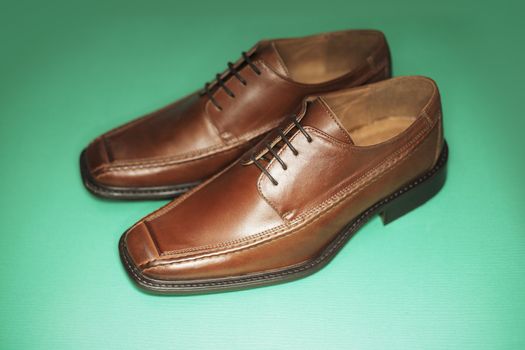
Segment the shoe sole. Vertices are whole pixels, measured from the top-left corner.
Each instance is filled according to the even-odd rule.
[[[96,181],[89,173],[85,156],[85,150],[81,153],[80,160],[80,166],[82,179],[85,186],[91,193],[97,196],[109,199],[136,200],[151,200],[172,199],[181,195],[198,185],[201,181],[197,182],[186,183],[169,186],[147,187],[125,187],[107,186]]]
[[[390,195],[370,207],[355,219],[348,223],[327,247],[321,253],[318,257],[303,263],[282,269],[247,275],[203,280],[181,281],[171,281],[154,279],[144,275],[133,263],[127,251],[126,244],[124,240],[125,234],[121,237],[119,244],[120,257],[129,275],[136,283],[140,287],[146,291],[158,294],[172,294],[177,295],[206,293],[236,290],[280,283],[297,279],[312,274],[328,264],[331,260],[344,246],[347,241],[375,214],[379,214],[385,225],[400,217],[421,205],[438,193],[445,184],[448,155],[448,147],[445,143],[438,161],[433,169],[402,187]]]

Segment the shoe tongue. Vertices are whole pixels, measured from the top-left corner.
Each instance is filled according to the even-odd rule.
[[[313,100],[307,102],[305,113],[300,122],[304,126],[310,126],[320,130],[340,141],[347,143],[354,144],[354,143],[349,134],[345,129],[339,119],[326,103],[319,96]]]
[[[284,63],[282,58],[277,50],[273,41],[261,41],[256,47],[254,57],[254,59],[258,59],[262,60],[262,61],[276,72],[281,75],[288,77],[289,75],[288,71]]]

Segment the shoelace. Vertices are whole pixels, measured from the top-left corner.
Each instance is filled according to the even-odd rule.
[[[255,152],[251,154],[250,159],[261,171],[263,173],[269,178],[273,185],[278,185],[278,182],[267,170],[259,161],[256,156]],[[282,128],[278,128],[277,132],[280,138],[279,141],[283,141],[290,149],[295,156],[299,154],[298,150],[294,147],[287,136],[284,132]],[[267,142],[265,145],[265,147],[270,153],[279,163],[283,170],[287,170],[288,166],[287,165],[278,154],[278,153],[271,144]],[[312,138],[303,127],[297,119],[297,116],[293,115],[291,118],[294,125],[305,137],[309,143],[312,142]],[[267,161],[272,160],[264,157],[266,156],[261,156]]]
[[[213,81],[205,84],[203,92],[218,109],[222,111],[222,107],[213,96],[213,89],[210,89],[211,84],[212,86]],[[226,79],[221,78],[221,74],[216,74],[215,79],[216,80],[218,89],[222,88],[231,98],[235,98],[235,94],[225,84]],[[231,76],[235,76],[241,83],[242,85],[246,86],[248,83],[240,74],[238,70],[232,62],[227,62],[228,69]],[[256,66],[246,52],[242,52],[242,57],[243,59],[257,75],[260,75],[261,73],[260,69]],[[241,62],[239,66],[243,63]]]

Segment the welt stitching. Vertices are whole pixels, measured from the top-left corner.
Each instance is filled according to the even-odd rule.
[[[335,250],[339,248],[346,240],[349,235],[354,232],[378,209],[382,206],[401,195],[405,192],[425,181],[436,173],[438,169],[442,167],[446,160],[446,152],[438,165],[433,170],[384,199],[374,205],[368,209],[352,222],[348,228],[345,228],[343,234],[340,234],[330,249],[314,260],[300,266],[283,271],[261,276],[247,277],[232,281],[231,280],[210,282],[190,283],[154,283],[147,280],[136,272],[134,267],[131,264],[126,254],[123,254],[125,264],[129,272],[139,281],[144,284],[154,287],[166,287],[177,288],[177,286],[189,288],[193,287],[216,286],[223,286],[232,285],[245,282],[256,281],[289,275],[309,269],[323,262],[326,258],[331,256]],[[126,247],[125,242],[123,242],[124,249]]]
[[[98,192],[110,194],[162,194],[166,193],[171,194],[177,194],[182,192],[186,192],[187,190],[192,189],[196,185],[177,186],[172,189],[142,189],[138,190],[128,189],[110,189],[99,186],[93,182],[87,182],[88,186]]]

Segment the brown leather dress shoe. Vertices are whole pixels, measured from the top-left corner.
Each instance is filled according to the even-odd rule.
[[[155,292],[179,294],[235,289],[286,281],[310,274],[325,265],[343,246],[346,241],[374,214],[380,214],[385,225],[425,202],[440,190],[445,181],[447,156],[447,147],[444,141],[439,93],[434,81],[423,77],[401,77],[361,87],[306,98],[294,116],[269,134],[235,163],[200,186],[138,222],[122,236],[120,243],[121,258],[129,274],[141,287]]]
[[[354,30],[322,34],[300,38],[261,41],[234,64],[228,62],[228,69],[198,91],[166,107],[115,129],[97,138],[81,154],[81,171],[85,185],[93,193],[103,197],[132,199],[149,198],[167,198],[179,195],[218,172],[234,161],[270,130],[276,127],[300,102],[305,96],[364,84],[390,77],[390,63],[389,50],[382,32],[367,30]]]

